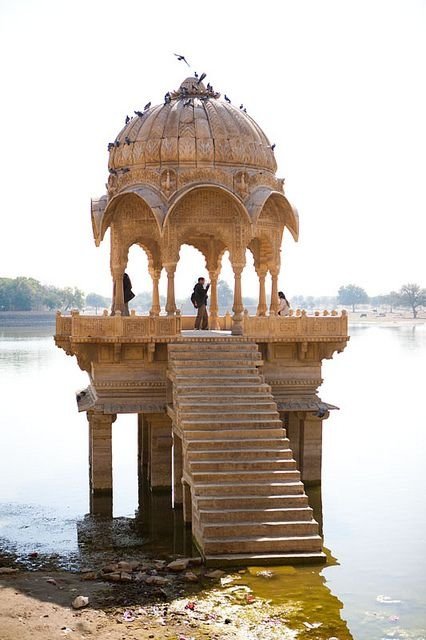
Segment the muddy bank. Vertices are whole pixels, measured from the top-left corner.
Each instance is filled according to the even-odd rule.
[[[88,567],[79,572],[56,570],[41,570],[29,571],[11,562],[0,568],[0,640],[55,640],[66,637],[75,640],[94,638],[117,640],[148,639],[163,640],[243,640],[331,639],[348,640],[352,637],[340,615],[340,608],[334,597],[328,602],[321,602],[312,591],[312,606],[309,611],[294,597],[272,599],[260,596],[253,587],[253,580],[266,582],[272,594],[274,580],[287,576],[290,583],[297,570],[291,567],[241,569],[233,571],[209,570],[201,564],[199,558],[187,559],[179,558],[170,561],[142,558],[111,563],[100,568]],[[85,604],[86,600],[76,601],[78,595],[88,599],[87,605],[76,610],[72,604]],[[319,574],[319,570],[310,568],[306,575]],[[309,578],[305,583],[306,589],[313,589]]]

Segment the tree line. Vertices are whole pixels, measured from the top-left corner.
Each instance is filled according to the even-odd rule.
[[[90,308],[96,310],[110,307],[112,299],[93,292],[86,295],[83,291],[76,287],[59,288],[51,285],[43,285],[35,278],[18,277],[16,278],[0,278],[0,311],[22,311],[63,310]],[[421,307],[426,308],[426,289],[415,283],[406,283],[397,291],[392,291],[388,294],[370,297],[364,289],[354,284],[344,285],[339,288],[337,296],[293,296],[291,303],[292,308],[309,309],[330,309],[339,306],[350,306],[354,312],[357,305],[368,304],[379,307],[388,306],[391,313],[395,307],[410,308],[415,319]],[[218,304],[221,315],[232,308],[233,300],[233,292],[227,281],[221,280],[218,283]],[[139,311],[148,312],[151,307],[151,292],[143,291],[132,300],[131,306]],[[193,313],[193,308],[189,298],[177,300],[177,305],[185,315]],[[243,297],[243,303],[252,315],[257,307],[257,297]],[[159,301],[164,308],[165,300],[162,295]]]

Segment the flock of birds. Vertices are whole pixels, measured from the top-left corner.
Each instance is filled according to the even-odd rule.
[[[144,106],[143,111],[135,110],[134,113],[138,118],[144,117],[151,107],[151,100]],[[206,78],[207,74],[203,72],[199,77],[197,72],[193,72],[197,82],[197,86],[193,85],[193,89],[197,90],[201,82]],[[110,142],[107,147],[109,152],[114,148],[120,146],[120,142],[117,138],[114,142]],[[174,55],[178,61],[183,61],[189,68],[190,66],[184,55],[174,53]],[[110,168],[110,174],[117,175],[119,171],[123,174],[131,170],[127,168],[116,170]],[[172,101],[171,93],[167,92],[164,97],[164,104],[168,104]],[[181,88],[182,93],[181,96],[186,97],[190,95],[188,90],[185,86]],[[184,103],[184,107],[191,105],[193,98],[189,97]],[[123,143],[128,145],[133,143],[127,135]],[[230,98],[224,93],[224,99],[228,104],[232,104]],[[207,85],[207,91],[212,93],[213,87],[209,82]],[[126,114],[125,123],[127,125],[132,119],[129,115]],[[247,113],[245,106],[241,103],[239,109],[245,113]],[[276,145],[272,143],[271,148],[272,152],[275,149]]]

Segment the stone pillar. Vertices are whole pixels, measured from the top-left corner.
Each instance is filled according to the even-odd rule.
[[[257,316],[266,316],[267,308],[266,294],[265,285],[265,280],[267,273],[267,268],[261,269],[260,268],[256,270],[259,280],[259,300],[257,310]]]
[[[167,295],[166,308],[167,315],[172,316],[175,314],[176,310],[175,296],[174,281],[175,272],[177,264],[175,263],[171,263],[164,265],[167,273]]]
[[[182,480],[183,494],[183,519],[185,523],[192,523],[192,500],[191,489],[188,483]]]
[[[272,285],[271,291],[270,314],[272,315],[276,315],[278,311],[279,307],[278,290],[278,270],[274,269],[271,269]]]
[[[156,414],[155,413],[146,415],[150,428],[150,441],[149,450],[150,454],[149,471],[151,488],[171,488],[172,484],[172,424],[170,418],[165,414],[160,413]]]
[[[182,484],[183,462],[182,439],[175,433],[173,433],[173,447],[172,452],[173,466],[172,470],[173,474],[173,487],[172,502],[173,508],[177,505],[183,504],[183,489]]]
[[[288,416],[286,429],[287,435],[290,441],[290,446],[293,452],[294,458],[296,460],[297,468],[301,472],[301,460],[300,456],[301,444],[303,449],[303,442],[301,442],[301,436],[303,429],[303,419],[300,418],[298,412],[289,412]],[[283,419],[283,415],[279,417]]]
[[[151,269],[150,273],[152,280],[153,287],[152,298],[152,306],[150,311],[150,315],[157,316],[160,314],[161,309],[159,291],[159,282],[161,275],[161,269]]]
[[[123,283],[124,267],[122,268],[115,268],[112,270],[113,276],[113,295],[112,302],[111,315],[115,315],[115,311],[120,311],[123,315],[125,310],[124,303],[124,294]]]
[[[113,489],[112,466],[112,423],[116,420],[116,415],[98,413],[94,411],[87,411],[87,417],[89,424],[89,467],[90,489],[90,511],[91,515],[98,514],[112,516],[112,493]]]
[[[209,271],[209,276],[211,284],[209,294],[210,292],[210,298],[209,321],[210,329],[215,330],[220,329],[218,317],[218,294],[217,289],[218,273],[215,271]]]
[[[314,416],[312,413],[306,413],[303,422],[303,452],[302,479],[305,484],[321,484],[322,457],[322,419]]]
[[[243,331],[242,324],[244,307],[243,306],[241,284],[241,276],[244,266],[240,264],[233,264],[234,278],[234,298],[233,305],[232,309],[234,313],[232,320],[233,320],[232,331],[232,335],[242,335]]]

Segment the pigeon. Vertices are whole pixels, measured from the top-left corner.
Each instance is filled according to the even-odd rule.
[[[119,140],[116,140],[115,143],[115,147],[119,147],[120,145],[120,144]]]
[[[138,117],[142,117],[144,115],[143,112],[139,111],[134,111],[134,112]]]
[[[115,147],[114,143],[108,143],[108,151],[110,151]]]
[[[231,103],[231,101],[227,95],[225,93],[224,98],[227,103]]]
[[[190,66],[189,64],[183,55],[174,53],[175,56],[177,57],[178,61],[183,61],[186,63],[188,67]]]
[[[131,142],[131,141],[129,137],[127,135],[125,138],[125,142],[128,146]]]
[[[148,110],[151,106],[151,102],[148,102],[144,107],[144,111]]]
[[[271,145],[271,150],[273,151],[275,149],[276,145],[275,143]]]
[[[167,104],[171,102],[171,97],[170,92],[167,92],[164,97],[164,103]]]
[[[244,109],[244,105],[242,104],[241,103],[239,108],[242,110]]]
[[[130,117],[127,115],[126,114],[125,124],[128,124],[130,120]]]
[[[206,73],[202,73],[198,80],[197,79],[197,84],[200,84],[205,78],[207,74]]]
[[[188,99],[184,104],[184,106],[187,106],[191,104],[191,99]]]

